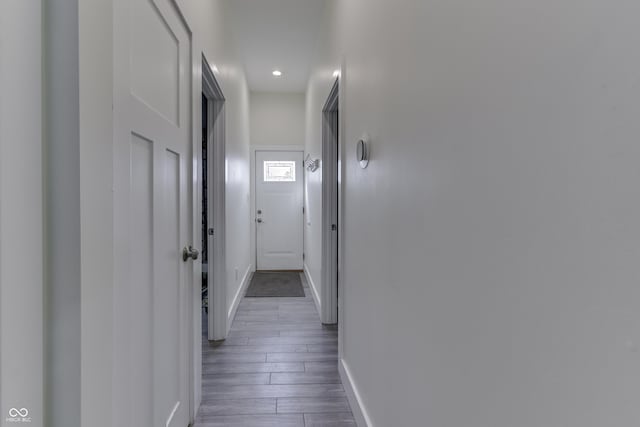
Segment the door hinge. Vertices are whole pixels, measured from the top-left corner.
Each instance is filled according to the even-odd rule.
[[[337,228],[336,224],[332,224],[331,226],[331,230],[334,231],[338,230],[337,229]]]
[[[303,205],[302,209],[303,215],[305,212],[305,208]]]
[[[305,253],[303,253],[302,256],[303,262],[305,259]]]

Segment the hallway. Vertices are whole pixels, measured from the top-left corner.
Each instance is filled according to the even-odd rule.
[[[1,0],[0,5],[0,427],[258,427],[263,426],[458,427],[640,427],[640,54],[640,0],[433,1],[429,0],[91,0],[47,1]],[[247,297],[256,270],[304,271],[304,293],[294,273],[295,296]],[[210,315],[203,323],[203,293]]]
[[[206,322],[203,322],[203,394],[202,403],[195,427],[233,426],[254,427],[270,426],[287,427],[318,427],[322,426],[345,427],[356,426],[337,370],[338,350],[338,332],[336,327],[322,326],[305,278],[302,274],[305,298],[244,298],[240,304],[227,340],[220,344],[211,344],[206,338]]]

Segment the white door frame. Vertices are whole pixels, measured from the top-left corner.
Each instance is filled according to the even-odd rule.
[[[207,99],[208,106],[207,127],[208,132],[207,141],[208,176],[209,180],[208,191],[208,226],[214,230],[213,236],[207,235],[209,252],[208,297],[208,340],[222,340],[226,338],[228,317],[227,312],[225,274],[225,230],[226,226],[225,221],[225,98],[204,55],[202,55],[202,92]]]
[[[323,324],[334,324],[338,322],[338,257],[340,253],[338,239],[341,235],[338,229],[341,204],[339,200],[339,192],[341,179],[340,162],[340,140],[339,133],[341,129],[339,122],[339,81],[337,78],[322,110],[322,212],[322,260],[321,277],[322,311],[321,315]]]
[[[251,211],[250,220],[250,227],[251,231],[250,235],[251,239],[251,245],[252,263],[253,267],[252,271],[256,271],[257,267],[257,248],[256,239],[257,235],[256,210],[256,176],[255,172],[256,162],[256,151],[285,151],[302,152],[304,157],[304,145],[250,145],[250,207]],[[305,180],[301,185],[305,186]],[[305,174],[303,173],[303,179],[305,179]],[[303,249],[304,247],[304,239],[303,241]]]
[[[344,330],[345,319],[344,312],[344,289],[346,285],[343,279],[344,275],[344,208],[345,204],[344,193],[344,183],[343,178],[346,174],[345,139],[346,132],[345,117],[345,83],[346,63],[343,56],[340,61],[340,71],[337,78],[338,86],[338,125],[339,129],[338,136],[338,157],[337,161],[338,167],[338,254],[338,268],[337,272],[338,282],[338,299],[337,303],[338,317],[338,347],[339,367],[343,366]]]

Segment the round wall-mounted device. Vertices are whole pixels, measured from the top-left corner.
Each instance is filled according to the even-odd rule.
[[[359,163],[361,168],[367,168],[369,161],[369,154],[368,139],[366,135],[357,141],[356,158]]]

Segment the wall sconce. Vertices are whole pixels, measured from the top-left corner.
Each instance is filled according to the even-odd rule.
[[[308,154],[305,159],[304,164],[307,170],[311,172],[315,172],[319,167],[319,164],[320,160],[318,159],[310,159],[310,154]]]
[[[360,167],[363,169],[367,167],[369,162],[369,137],[365,134],[362,138],[357,141],[356,154],[356,158],[359,163]]]

